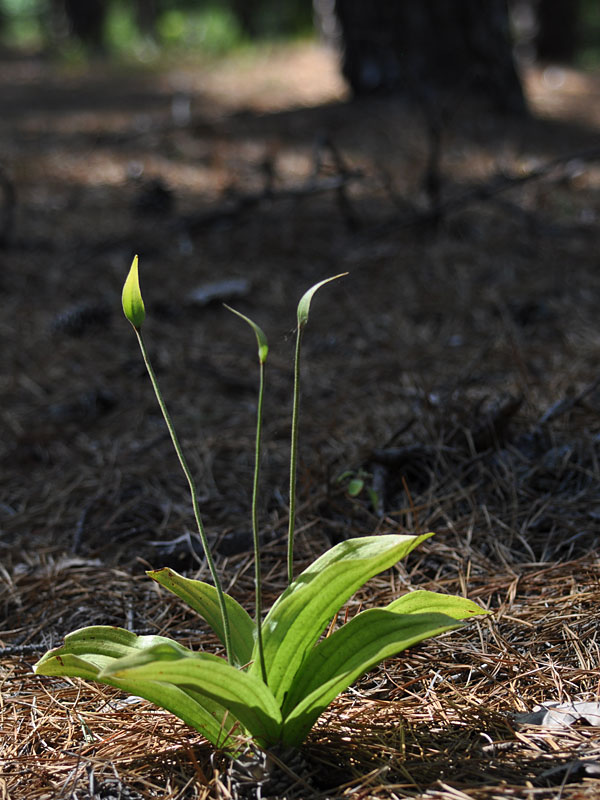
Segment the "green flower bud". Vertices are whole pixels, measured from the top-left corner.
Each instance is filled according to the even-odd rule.
[[[324,285],[348,274],[349,273],[345,272],[321,281],[309,289],[302,297],[297,308],[297,314],[298,326],[301,330],[305,326],[308,320],[311,301],[313,296],[318,289]]]
[[[135,329],[139,330],[145,319],[145,309],[139,285],[138,264],[138,257],[136,254],[131,265],[129,273],[123,287],[122,298],[122,305],[125,316]]]
[[[258,357],[261,364],[265,363],[268,353],[268,342],[266,336],[260,327],[249,318],[226,304],[224,305],[227,309],[245,321],[253,330],[256,337],[258,348]]]

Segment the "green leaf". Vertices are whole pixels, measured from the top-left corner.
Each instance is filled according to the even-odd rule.
[[[169,645],[183,653],[191,652],[164,636],[138,636],[126,630],[110,626],[93,626],[78,630],[67,635],[63,646],[49,651],[33,666],[36,674],[46,676],[75,677],[94,681],[115,687],[131,694],[139,696],[169,711],[197,730],[217,747],[231,749],[235,746],[230,736],[237,723],[235,717],[222,705],[212,699],[168,683],[131,677],[117,678],[108,674],[111,667],[121,659],[157,646]]]
[[[380,500],[379,495],[375,490],[369,487],[367,490],[372,508],[375,513],[379,513]]]
[[[489,614],[470,599],[421,590],[405,594],[382,609],[372,609],[362,612],[313,648],[307,656],[286,698],[283,709],[284,716],[292,710],[297,703],[331,678],[341,667],[343,672],[353,659],[359,664],[363,658],[358,649],[369,650],[371,642],[379,648],[377,622],[383,627],[389,626],[392,637],[399,631],[403,634],[404,629],[398,620],[405,620],[409,617],[418,617],[420,622],[425,622],[428,616],[436,627],[439,622],[452,625],[453,620],[459,622],[470,617]],[[362,671],[367,670],[377,662],[373,662]],[[427,634],[422,638],[428,638],[434,634]],[[394,615],[393,620],[388,614]],[[386,618],[380,612],[385,612]]]
[[[344,541],[329,550],[300,574],[274,604],[263,623],[263,642],[268,684],[279,703],[283,702],[286,693],[290,688],[306,654],[316,642],[328,623],[355,591],[375,575],[392,566],[433,533],[427,533],[419,536],[389,535],[363,537]],[[255,645],[250,673],[255,673],[258,668]]]
[[[324,285],[348,274],[349,273],[345,272],[326,279],[319,282],[306,291],[300,300],[297,309],[297,318],[299,328],[303,328],[306,324],[308,320],[311,301],[316,291]]]
[[[221,612],[218,600],[218,593],[214,586],[201,581],[186,578],[169,568],[163,568],[146,572],[151,578],[184,601],[209,624],[222,643],[225,639]],[[230,628],[231,638],[232,656],[237,666],[245,666],[251,661],[256,629],[254,621],[238,602],[231,596],[224,594]]]
[[[301,672],[292,686],[284,707],[284,722],[281,741],[286,745],[296,745],[302,742],[319,716],[335,698],[359,677],[380,662],[425,639],[459,627],[461,623],[449,616],[437,613],[415,614],[398,614],[386,609],[372,609],[361,613],[318,644],[303,663]]]
[[[473,616],[486,615],[491,613],[467,598],[423,590],[418,590],[406,594],[390,603],[385,609],[396,613],[409,614],[417,614],[434,612],[444,614],[458,620],[462,620]]]
[[[261,680],[231,666],[223,659],[210,654],[185,651],[171,643],[160,643],[155,646],[112,663],[101,675],[120,679],[165,682],[193,692],[201,698],[211,700],[228,709],[242,724],[261,746],[275,745],[279,740],[281,725],[281,711],[270,690]]]
[[[333,699],[373,666],[420,641],[460,626],[462,619],[489,613],[472,601],[464,598],[420,590],[405,595],[382,609],[373,609],[362,612],[317,645],[308,655],[286,697],[283,709],[284,720],[283,739],[285,744],[300,744],[318,717]]]
[[[353,470],[347,470],[342,473],[337,477],[336,481],[337,483],[341,483],[345,480],[351,477],[355,474]]]
[[[362,478],[353,478],[349,483],[347,489],[348,494],[352,497],[356,497],[360,494],[364,487],[365,483]]]
[[[133,260],[127,277],[123,287],[122,296],[122,305],[124,313],[129,322],[139,331],[145,319],[145,309],[142,297],[139,283],[138,264],[138,256],[136,255]]]
[[[249,318],[226,304],[224,304],[225,308],[226,308],[246,322],[253,330],[256,336],[258,347],[258,352],[259,362],[264,364],[268,354],[268,342],[266,336],[260,327]]]

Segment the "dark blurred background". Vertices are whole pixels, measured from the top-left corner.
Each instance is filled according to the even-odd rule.
[[[207,54],[220,54],[264,40],[278,40],[319,35],[334,43],[342,41],[345,47],[345,73],[355,92],[388,89],[404,79],[402,57],[410,59],[413,78],[420,68],[411,50],[418,45],[422,57],[434,45],[440,62],[445,53],[444,42],[451,41],[458,28],[469,28],[477,39],[480,59],[486,49],[486,33],[508,24],[517,60],[559,61],[583,68],[597,66],[600,60],[600,4],[595,0],[511,0],[508,4],[503,0],[438,0],[414,3],[377,0],[235,0],[0,0],[0,41],[4,47],[46,51],[64,59],[83,59],[89,56],[115,58],[124,56],[146,62],[168,53],[185,51]],[[469,47],[468,58],[474,59],[474,47]],[[444,60],[446,74],[450,64]]]

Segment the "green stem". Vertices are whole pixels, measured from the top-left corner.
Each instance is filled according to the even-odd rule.
[[[263,681],[266,685],[267,680],[262,637],[262,588],[258,520],[258,498],[260,471],[262,427],[262,418],[265,365],[261,359],[260,364],[259,391],[258,396],[256,432],[255,464],[252,499],[252,523],[255,569],[255,603],[257,639],[260,667]]]
[[[189,485],[195,519],[207,562],[217,593],[219,606],[222,618],[227,659],[229,664],[233,664],[230,628],[223,589],[213,560],[200,514],[195,483],[185,458],[166,406],[163,399],[140,329],[134,326],[146,368],[178,458]]]
[[[288,529],[288,543],[287,562],[288,586],[293,580],[293,554],[296,508],[296,486],[298,430],[300,383],[300,362],[301,344],[304,325],[299,323],[297,331],[294,365],[294,381],[291,435],[290,460],[289,518]]]

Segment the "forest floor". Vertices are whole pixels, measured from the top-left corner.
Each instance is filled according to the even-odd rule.
[[[191,647],[200,645],[202,624],[146,577],[144,570],[168,565],[191,576],[207,574],[194,541],[189,498],[132,334],[120,311],[120,287],[137,252],[148,316],[145,335],[161,385],[200,486],[202,512],[227,589],[251,611],[253,595],[249,530],[257,372],[255,343],[250,331],[221,306],[226,301],[256,320],[270,336],[261,511],[266,605],[284,586],[289,422],[296,303],[308,286],[332,274],[351,273],[316,295],[305,336],[299,470],[298,569],[333,543],[358,535],[436,531],[435,536],[353,599],[349,612],[418,587],[466,595],[494,612],[489,617],[388,660],[340,697],[320,719],[303,749],[306,771],[286,797],[426,798],[597,798],[600,748],[596,715],[547,726],[517,717],[540,704],[600,701],[598,614],[600,599],[600,234],[600,77],[564,69],[531,70],[525,77],[532,117],[512,120],[461,103],[442,128],[438,207],[423,187],[430,144],[426,116],[397,100],[349,101],[332,53],[306,43],[209,64],[165,65],[163,69],[63,68],[26,56],[0,59],[0,160],[2,171],[0,314],[0,609],[1,684],[0,799],[227,798],[227,777],[200,735],[145,701],[129,702],[109,687],[33,676],[32,663],[73,629],[93,623],[172,635]],[[361,477],[364,491],[351,497],[348,476]]]

